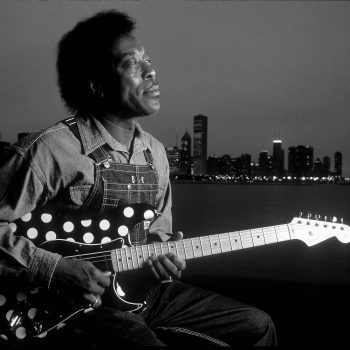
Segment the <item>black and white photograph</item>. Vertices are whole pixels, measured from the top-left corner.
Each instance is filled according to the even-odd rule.
[[[227,346],[249,347],[253,346],[334,347],[350,344],[347,319],[350,306],[350,1],[228,0],[0,0],[0,348],[76,349],[154,346],[195,347]]]

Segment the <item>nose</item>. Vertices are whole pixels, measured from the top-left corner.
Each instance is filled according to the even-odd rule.
[[[154,68],[150,63],[146,63],[145,61],[144,66],[143,73],[143,77],[145,80],[154,79],[155,79],[156,75],[156,73]]]

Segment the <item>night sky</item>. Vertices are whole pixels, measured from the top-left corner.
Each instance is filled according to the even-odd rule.
[[[141,121],[144,129],[150,132],[167,146],[178,144],[186,129],[192,134],[194,114],[208,115],[208,154],[239,156],[243,153],[251,153],[253,161],[257,161],[260,150],[272,151],[273,138],[280,138],[287,153],[288,146],[307,145],[313,146],[315,158],[331,157],[331,170],[334,166],[334,152],[343,152],[343,175],[350,176],[350,143],[349,139],[350,97],[350,2],[342,1],[124,1],[67,1],[9,0],[0,2],[0,51],[1,55],[0,76],[0,122],[1,140],[15,142],[18,132],[34,131],[49,126],[67,116],[56,85],[55,62],[56,45],[61,36],[73,27],[78,21],[103,9],[114,8],[128,12],[138,22],[137,37],[150,54],[158,75],[161,91],[161,109],[158,115]]]

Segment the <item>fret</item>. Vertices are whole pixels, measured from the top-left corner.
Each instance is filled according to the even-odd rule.
[[[127,266],[128,270],[132,270],[133,268],[131,259],[130,248],[128,247],[129,248],[124,248],[125,253],[126,257]]]
[[[278,241],[279,242],[288,240],[292,239],[291,235],[292,229],[290,231],[289,226],[290,225],[278,225],[280,226],[276,226],[276,233]]]
[[[149,256],[149,254],[148,245],[142,245],[141,248],[142,246],[142,251],[143,261],[146,261]]]
[[[192,247],[191,241],[190,239],[187,239],[183,240],[184,244],[184,248],[185,258],[188,259],[192,259],[194,256],[193,245]]]
[[[213,236],[209,236],[210,243],[212,251],[212,254],[218,254],[222,252],[221,245],[220,246],[219,236],[217,235],[211,235]]]
[[[202,236],[204,237],[199,237],[200,243],[200,245],[202,249],[202,256],[212,255],[210,254],[212,254],[211,243],[210,245],[210,240],[209,236]]]
[[[276,230],[274,226],[270,226],[272,227],[267,227],[263,228],[263,230],[265,238],[266,244],[271,244],[276,243],[278,242],[276,232]]]
[[[253,245],[256,246],[264,245],[266,244],[264,236],[262,229],[254,229],[249,232],[251,232],[252,242],[253,240]]]
[[[186,258],[185,250],[184,245],[184,243],[181,239],[180,241],[176,241],[176,244],[178,253],[178,257],[181,258]]]
[[[117,259],[117,250],[113,250],[112,252],[111,250],[111,260],[113,269],[115,272],[119,272],[120,271],[118,266]]]
[[[149,256],[149,257],[153,256],[157,256],[155,254],[155,249],[154,244],[148,244]]]
[[[161,250],[162,244],[158,242],[156,242],[155,244],[154,242],[155,252],[156,256],[161,255],[162,255],[162,248]]]
[[[192,246],[193,246],[194,258],[203,256],[203,252],[201,247],[201,243],[199,238],[191,238]]]
[[[123,271],[127,271],[128,270],[127,265],[126,257],[126,253],[124,248],[122,248],[121,251],[121,255],[122,263]]]
[[[116,252],[116,258],[118,269],[118,271],[124,271],[122,266],[122,262],[121,253],[120,249],[117,249]]]
[[[144,261],[142,252],[142,248],[140,246],[136,246],[136,251],[138,266],[141,267],[142,267]]]
[[[249,248],[254,246],[250,231],[248,230],[243,230],[245,231],[240,231],[239,230],[242,244],[243,249],[244,248]]]
[[[232,249],[233,250],[243,249],[242,244],[241,238],[239,233],[237,232],[233,232],[229,233],[229,236]]]
[[[131,258],[133,269],[137,269],[139,267],[137,259],[136,247],[131,247],[130,252],[131,250]]]
[[[223,233],[218,235],[219,237],[221,248],[223,253],[226,252],[228,252],[232,250],[231,244],[230,242],[229,233]]]
[[[169,252],[176,254],[176,247],[175,242],[167,242],[168,244]]]

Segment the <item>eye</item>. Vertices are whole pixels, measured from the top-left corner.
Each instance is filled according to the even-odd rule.
[[[145,60],[145,62],[150,64],[151,62],[151,61],[150,57],[145,57],[144,62]]]

